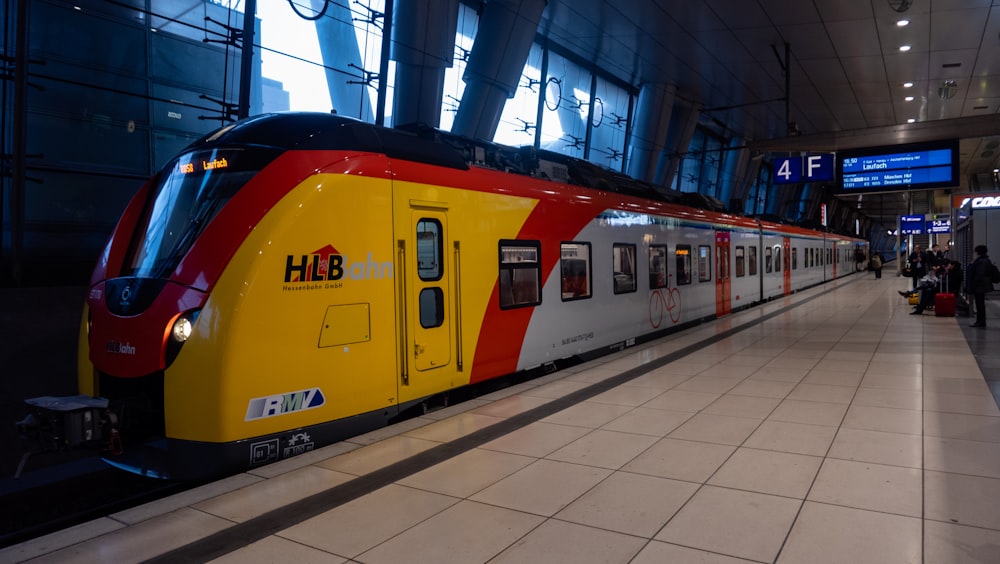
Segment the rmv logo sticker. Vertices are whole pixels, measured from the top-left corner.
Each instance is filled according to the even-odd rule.
[[[305,390],[259,398],[253,398],[249,402],[245,420],[249,421],[281,415],[316,408],[324,405],[325,399],[319,387]]]

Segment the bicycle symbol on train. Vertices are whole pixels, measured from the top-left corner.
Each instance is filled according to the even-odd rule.
[[[664,319],[664,313],[666,312],[672,323],[677,323],[680,318],[681,308],[680,292],[677,287],[669,287],[669,283],[667,288],[659,288],[652,291],[650,296],[649,311],[649,319],[651,326],[655,329],[660,327]],[[667,279],[672,279],[674,275],[670,274]]]

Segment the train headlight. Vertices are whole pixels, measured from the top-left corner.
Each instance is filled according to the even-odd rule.
[[[170,366],[177,356],[185,342],[190,338],[193,333],[193,326],[199,315],[200,310],[192,310],[178,315],[168,327],[165,337],[165,352],[164,356],[165,362],[165,366]]]
[[[190,320],[187,316],[181,316],[174,322],[171,333],[175,341],[182,343],[186,341],[190,336],[192,332],[192,324]]]

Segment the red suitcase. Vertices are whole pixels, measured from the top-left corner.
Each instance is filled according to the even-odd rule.
[[[956,313],[956,299],[955,294],[939,292],[935,295],[934,305],[935,317],[954,317]]]

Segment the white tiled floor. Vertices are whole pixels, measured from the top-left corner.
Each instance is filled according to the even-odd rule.
[[[272,466],[233,482],[238,488],[221,494],[210,488],[186,493],[185,508],[165,499],[159,516],[153,507],[136,509],[0,552],[0,562],[122,562],[142,560],[427,449],[502,420],[792,303],[818,297],[600,395],[220,557],[219,562],[551,562],[846,563],[1000,563],[1000,414],[959,329],[960,320],[913,315],[895,292],[904,282],[886,278],[812,290],[668,338],[458,406],[291,461],[276,475]]]

